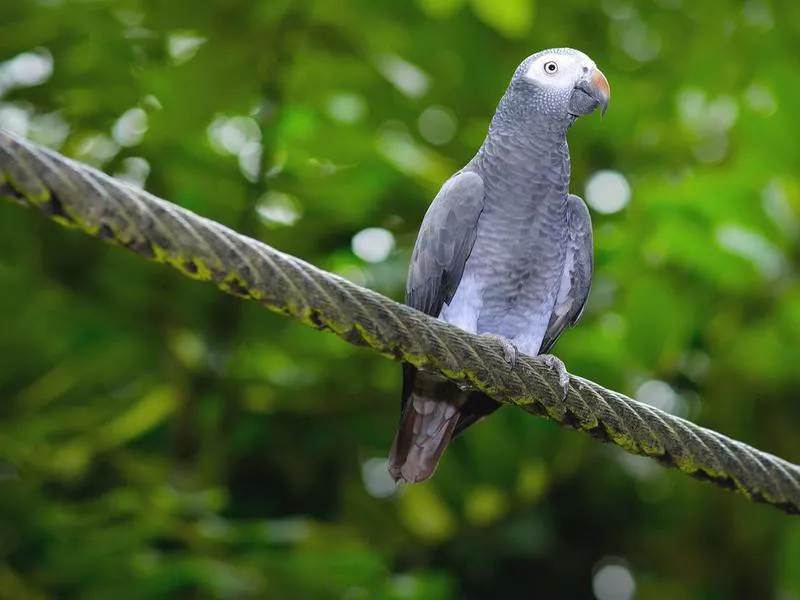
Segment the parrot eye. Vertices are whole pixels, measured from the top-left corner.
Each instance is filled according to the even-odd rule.
[[[554,61],[549,61],[544,64],[544,71],[549,75],[551,75],[555,74],[558,70],[558,64]]]

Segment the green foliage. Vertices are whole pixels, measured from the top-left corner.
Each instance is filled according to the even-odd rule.
[[[34,1],[0,2],[0,125],[383,293],[401,298],[410,247],[425,209],[441,183],[474,153],[511,72],[525,55],[542,47],[570,45],[590,53],[612,82],[613,100],[606,118],[585,118],[572,130],[573,186],[594,208],[597,278],[585,317],[555,348],[570,370],[787,458],[799,462],[800,290],[794,271],[800,252],[800,123],[794,108],[800,87],[793,23],[800,22],[800,6],[759,3],[583,2],[554,6],[522,0],[423,0],[377,4],[368,0]],[[630,598],[629,574],[640,598],[800,598],[800,530],[790,517],[506,408],[453,444],[432,482],[395,492],[383,464],[398,419],[399,366],[70,231],[6,202],[0,205],[0,598],[292,598],[401,599],[513,597]]]

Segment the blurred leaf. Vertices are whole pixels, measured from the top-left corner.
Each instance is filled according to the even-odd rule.
[[[781,594],[790,596],[792,595],[800,597],[800,571],[798,571],[797,566],[800,562],[800,525],[793,523],[784,529],[783,539],[779,549],[779,569],[777,586]]]
[[[633,357],[646,364],[659,364],[662,360],[676,357],[679,350],[685,342],[693,324],[693,310],[690,304],[684,301],[667,280],[650,277],[640,277],[631,287],[626,300],[625,313],[628,323],[628,349]]]
[[[153,389],[140,400],[124,412],[100,428],[95,434],[95,440],[104,450],[124,443],[141,435],[166,419],[176,409],[177,401],[175,392],[170,386],[162,386]]]
[[[6,482],[19,479],[19,474],[17,470],[12,466],[5,463],[0,462],[0,483]]]
[[[488,486],[477,486],[470,491],[465,500],[465,514],[468,521],[476,525],[483,526],[493,523],[503,516],[508,511],[508,500],[503,492],[496,488]]]
[[[539,461],[525,461],[520,465],[517,486],[517,495],[524,501],[529,502],[533,502],[539,499],[546,492],[549,482],[549,477],[546,465]]]
[[[445,18],[450,16],[456,12],[464,3],[464,0],[416,0],[416,2],[424,13],[433,18]]]
[[[471,0],[472,7],[475,13],[480,19],[503,35],[512,38],[521,37],[529,31],[535,15],[535,0],[507,0],[503,2],[498,2],[494,0]]]
[[[449,538],[456,532],[456,521],[454,515],[442,499],[434,486],[430,485],[407,486],[398,498],[400,514],[409,530],[413,532],[416,536],[427,542],[440,542]]]

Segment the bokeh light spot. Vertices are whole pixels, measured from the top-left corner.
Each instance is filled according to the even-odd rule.
[[[641,384],[638,388],[635,395],[636,399],[641,402],[655,407],[665,412],[682,416],[685,412],[685,404],[681,398],[668,383],[658,380],[648,380]]]
[[[219,153],[238,155],[250,144],[261,140],[261,131],[259,126],[253,118],[241,116],[229,117],[219,116],[208,127],[207,134],[211,144]]]
[[[592,586],[595,597],[599,600],[631,600],[634,596],[636,589],[636,584],[632,574],[628,568],[621,563],[608,562],[596,570],[592,582]]]
[[[114,173],[114,177],[129,184],[139,188],[144,188],[146,180],[150,172],[150,165],[148,161],[140,157],[129,157],[120,162],[120,169]]]
[[[35,52],[23,52],[0,66],[3,80],[12,86],[25,87],[40,85],[50,78],[53,71],[53,59],[49,51],[43,49]]]
[[[627,180],[620,172],[605,170],[598,172],[591,176],[586,185],[586,201],[597,213],[608,214],[618,212],[627,206],[631,198],[631,189]]]
[[[387,230],[382,228],[366,228],[355,235],[352,240],[352,249],[355,255],[368,262],[375,263],[384,262],[394,248],[395,242],[393,234]]]
[[[120,116],[112,127],[112,135],[115,141],[121,146],[128,147],[137,145],[141,142],[148,128],[148,121],[146,112],[142,109],[137,107],[127,111]]]
[[[274,226],[292,226],[298,221],[301,215],[300,209],[298,203],[291,197],[284,193],[272,190],[264,194],[257,203],[256,211],[260,219],[266,224]]]
[[[12,133],[23,137],[27,136],[30,123],[30,118],[29,111],[19,106],[8,104],[2,104],[0,107],[0,128]]]
[[[723,248],[750,261],[766,279],[775,279],[787,271],[788,267],[786,258],[780,250],[760,234],[737,225],[730,224],[721,226],[717,229],[716,236],[717,243]]]
[[[430,86],[430,81],[428,75],[418,67],[395,55],[384,55],[376,58],[376,63],[379,70],[382,74],[394,87],[407,96],[413,98],[420,98],[427,92]]]
[[[424,138],[431,143],[439,145],[447,143],[452,139],[456,132],[456,121],[451,112],[442,107],[436,106],[431,106],[420,115],[418,122],[419,131]]]
[[[380,458],[372,458],[365,461],[362,465],[362,477],[365,489],[372,496],[378,498],[388,498],[396,493],[397,488],[388,471],[388,463],[386,459]]]
[[[351,124],[358,122],[363,118],[366,112],[366,104],[362,97],[351,93],[339,93],[330,97],[327,103],[326,109],[330,117],[342,123]]]
[[[199,36],[191,32],[176,32],[168,36],[167,41],[167,49],[170,56],[175,64],[179,65],[187,62],[193,58],[201,46],[207,41],[206,38]]]

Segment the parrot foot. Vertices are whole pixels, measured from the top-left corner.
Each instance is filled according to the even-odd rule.
[[[509,339],[499,335],[491,333],[482,333],[481,336],[489,338],[499,343],[503,346],[504,357],[506,362],[509,363],[511,369],[513,370],[516,364],[517,358],[519,353],[517,347]]]
[[[569,375],[565,365],[558,357],[550,354],[542,354],[536,358],[547,365],[556,376],[556,380],[560,389],[562,396],[562,400],[566,400],[569,389]]]

